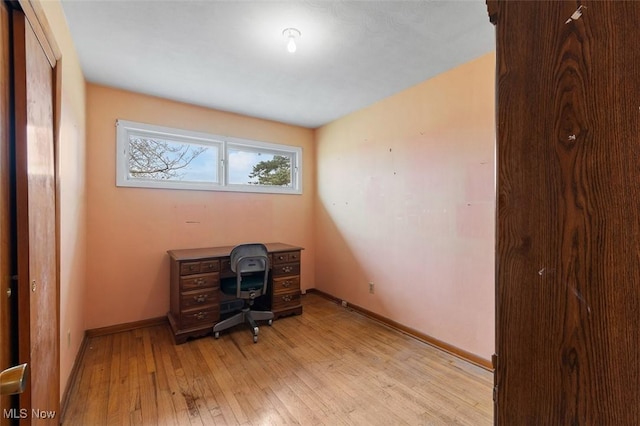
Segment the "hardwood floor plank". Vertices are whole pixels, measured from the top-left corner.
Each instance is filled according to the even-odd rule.
[[[207,337],[174,346],[168,325],[161,325],[89,338],[87,350],[78,370],[79,379],[70,394],[63,425],[272,425],[279,424],[348,425],[433,424],[492,425],[492,374],[480,368],[316,295],[308,295],[303,298],[304,314],[277,320],[272,327],[260,325],[259,343],[254,344],[247,327],[239,326],[222,334],[219,340]]]
[[[123,357],[123,351],[126,351],[126,347],[123,347],[123,341],[126,335],[120,334],[116,334],[112,336],[113,340],[113,350],[110,365],[109,377],[110,375],[108,400],[107,405],[107,424],[122,424],[123,413],[122,412],[124,394],[123,390],[128,376],[128,369],[121,369],[121,365]]]
[[[213,399],[209,404],[211,413],[214,419],[215,424],[233,424],[236,422],[234,414],[230,407],[222,390],[212,374],[204,374],[203,378],[206,382]],[[216,352],[207,348],[207,352],[209,356],[204,357],[205,361],[205,367],[210,371],[218,371],[223,368]],[[190,342],[186,345],[195,345],[197,342]],[[204,338],[200,341],[204,342]]]
[[[86,424],[100,424],[106,422],[108,410],[109,380],[109,372],[112,354],[113,344],[113,336],[105,336],[104,344],[95,345],[94,356],[94,360],[96,367],[91,372],[91,379],[89,383],[89,394],[93,396],[88,401],[87,411],[85,415]]]
[[[163,350],[169,342],[162,338],[164,333],[157,332],[162,330],[160,330],[149,328],[152,355],[155,366],[155,383],[157,388],[156,392],[158,415],[158,422],[167,425],[176,425],[177,415],[173,404],[172,391],[170,386],[169,379],[172,373],[168,373],[163,357]]]

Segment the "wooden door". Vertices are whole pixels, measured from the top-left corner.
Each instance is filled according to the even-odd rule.
[[[31,25],[21,11],[13,11],[14,91],[15,105],[17,261],[18,268],[19,362],[29,364],[30,369],[29,384],[26,391],[20,396],[20,407],[28,410],[26,422],[37,424],[59,424],[59,332],[56,239],[56,222],[53,111],[54,81],[52,65]]]
[[[14,211],[15,205],[12,192],[14,169],[11,147],[12,134],[11,130],[13,117],[11,111],[11,36],[9,28],[10,12],[4,2],[0,2],[0,372],[17,364],[17,350],[14,315],[17,296],[13,285],[12,277],[15,273],[15,242]],[[0,396],[0,409],[2,415],[7,410],[17,409],[16,397],[6,396]],[[8,425],[10,421],[9,416],[0,415],[0,426]]]
[[[640,47],[640,5],[634,1],[488,1],[489,14],[496,27],[497,67],[497,190],[495,423],[502,425],[640,425]]]

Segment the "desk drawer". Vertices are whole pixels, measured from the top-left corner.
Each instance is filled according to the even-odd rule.
[[[289,292],[298,291],[300,288],[300,276],[294,276],[290,277],[273,278],[273,294],[285,293]]]
[[[216,272],[220,271],[220,264],[219,260],[203,260],[205,261],[189,262],[180,262],[180,275],[189,275],[201,273]]]
[[[272,311],[277,311],[282,310],[293,307],[299,306],[301,303],[301,296],[300,291],[290,293],[276,294],[273,295],[272,304]]]
[[[201,272],[203,273],[214,272],[218,272],[220,269],[220,261],[218,260],[207,260],[201,262]]]
[[[184,262],[180,263],[180,275],[184,275],[195,274],[200,273],[200,266],[201,262]]]
[[[219,290],[216,288],[210,288],[205,290],[200,291],[196,291],[186,292],[181,294],[181,308],[186,309],[198,306],[201,307],[205,307],[209,305],[218,305],[218,294]]]
[[[290,252],[285,252],[273,253],[273,257],[272,260],[274,265],[285,263],[299,262],[300,258],[300,251],[294,251]]]
[[[210,287],[215,288],[219,288],[219,273],[213,273],[211,274],[204,274],[189,276],[184,278],[180,278],[181,291],[184,291],[197,289]]]
[[[182,327],[195,326],[205,324],[212,324],[219,319],[219,306],[211,306],[209,307],[205,307],[201,309],[196,308],[183,311],[180,316],[181,318],[181,323]]]
[[[275,276],[300,275],[300,263],[289,263],[287,264],[277,264],[273,266],[272,271],[272,275]]]

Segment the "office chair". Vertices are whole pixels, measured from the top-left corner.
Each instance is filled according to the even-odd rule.
[[[221,280],[221,289],[223,293],[234,296],[245,301],[244,306],[240,312],[214,325],[213,330],[215,339],[219,338],[220,331],[225,330],[239,324],[247,322],[251,328],[254,343],[257,343],[259,330],[256,321],[266,319],[271,326],[274,316],[271,311],[251,311],[255,298],[266,293],[269,273],[269,261],[267,248],[263,244],[252,243],[238,245],[232,249],[230,256],[230,266],[236,277]]]

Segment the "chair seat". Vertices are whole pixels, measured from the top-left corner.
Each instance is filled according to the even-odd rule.
[[[257,290],[262,288],[264,283],[264,278],[261,276],[245,276],[242,281],[241,286],[241,291]],[[236,295],[237,291],[237,281],[236,276],[232,278],[226,278],[221,280],[221,289],[223,293],[230,295]]]

